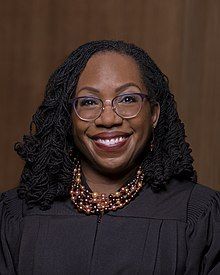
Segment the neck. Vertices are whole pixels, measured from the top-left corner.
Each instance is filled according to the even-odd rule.
[[[120,188],[137,172],[136,169],[130,169],[130,171],[126,173],[121,173],[119,177],[118,173],[117,175],[113,174],[109,175],[105,175],[100,172],[96,170],[87,163],[83,161],[81,163],[82,171],[86,179],[86,181],[90,188],[93,192],[101,193],[105,193],[107,195],[114,193]]]

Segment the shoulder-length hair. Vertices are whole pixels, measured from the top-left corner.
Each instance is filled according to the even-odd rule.
[[[151,98],[157,101],[160,105],[161,113],[155,132],[154,143],[154,150],[146,153],[142,163],[142,167],[145,176],[144,180],[156,192],[165,189],[167,183],[173,177],[189,180],[196,180],[196,173],[192,167],[193,160],[190,154],[191,150],[185,139],[184,125],[181,121],[178,115],[174,98],[169,89],[168,79],[160,70],[154,62],[145,51],[135,45],[119,41],[104,40],[102,41],[93,41],[83,45],[71,53],[62,65],[56,69],[50,78],[46,87],[44,99],[35,114],[33,115],[29,134],[23,137],[23,141],[15,144],[15,150],[21,158],[26,162],[21,177],[18,192],[20,197],[25,199],[30,208],[37,204],[42,209],[48,209],[53,201],[68,197],[68,193],[71,183],[74,164],[68,152],[75,148],[72,133],[72,123],[71,116],[72,108],[68,101],[74,97],[75,89],[80,75],[92,55],[99,52],[111,51],[132,57],[136,62],[140,70],[141,76]],[[76,149],[72,152],[77,154]]]

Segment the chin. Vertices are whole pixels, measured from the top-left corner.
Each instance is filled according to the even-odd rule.
[[[128,161],[122,162],[117,162],[116,160],[112,159],[111,159],[108,161],[96,162],[96,166],[100,172],[107,174],[117,174],[127,170],[130,168]]]

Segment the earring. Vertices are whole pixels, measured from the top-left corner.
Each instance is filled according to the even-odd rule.
[[[68,155],[71,160],[75,166],[76,162],[77,164],[79,160],[80,159],[79,154],[75,147],[70,147],[72,148],[68,150]]]
[[[75,151],[73,146],[70,150],[69,148],[68,155],[69,157],[74,163],[77,157],[77,154],[76,149]]]
[[[69,157],[72,158],[73,156],[73,149],[70,149],[68,153]]]
[[[152,138],[150,144],[150,151],[152,152],[154,148],[154,140],[155,136],[154,129],[155,131],[155,126],[153,126],[152,129]]]

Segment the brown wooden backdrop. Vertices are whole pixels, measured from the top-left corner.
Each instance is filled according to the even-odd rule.
[[[23,164],[13,151],[13,144],[28,130],[31,117],[41,100],[48,76],[57,65],[75,48],[89,40],[100,39],[121,39],[135,43],[147,50],[165,74],[169,76],[171,88],[176,98],[180,115],[185,123],[188,140],[191,144],[195,161],[195,166],[198,171],[200,182],[213,188],[220,189],[220,80],[220,35],[219,31],[220,23],[220,0],[81,0],[0,0],[0,7],[0,82],[1,88],[0,92],[1,132],[0,138],[1,144],[0,165],[1,169],[0,178],[0,190],[6,190],[17,185]]]

